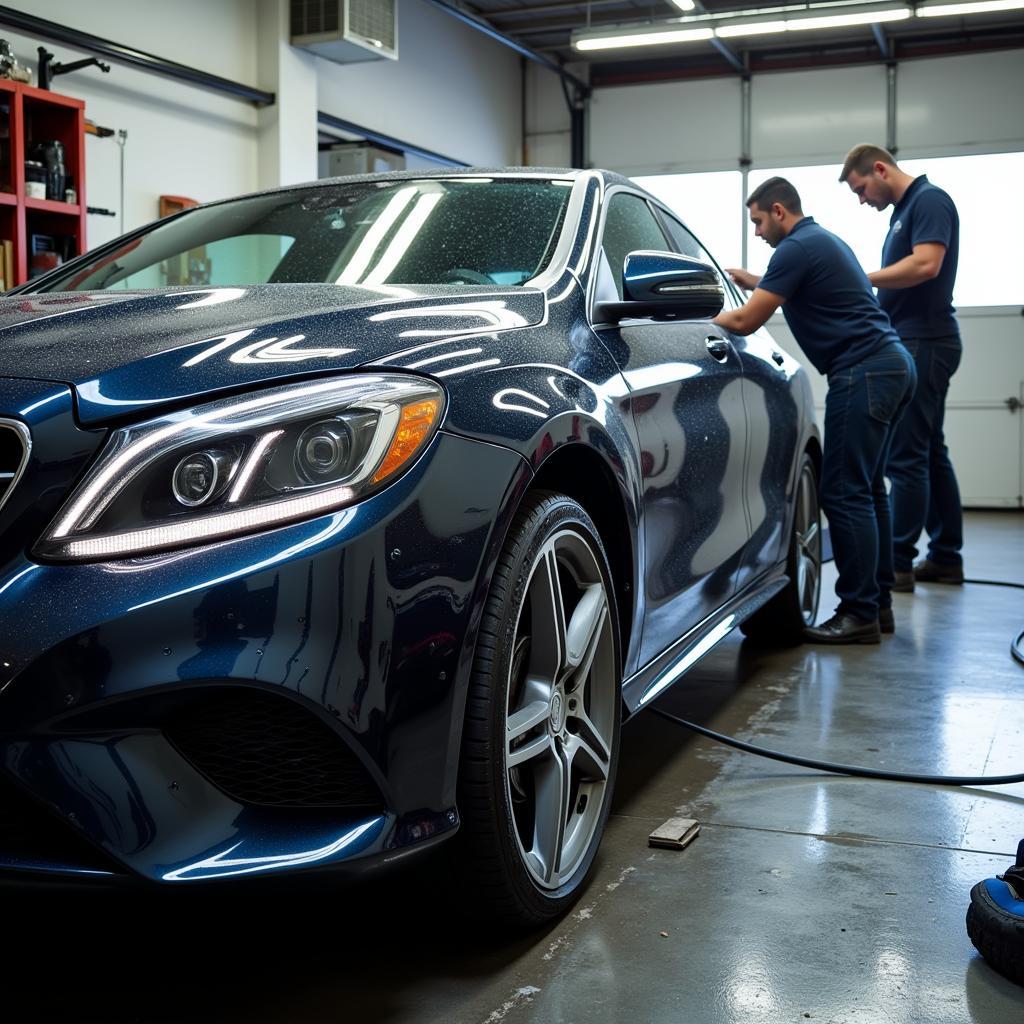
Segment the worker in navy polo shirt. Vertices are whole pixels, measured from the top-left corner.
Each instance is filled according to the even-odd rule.
[[[880,211],[894,205],[890,226],[883,248],[881,269],[868,275],[902,342],[914,358],[918,376],[918,388],[894,435],[887,472],[892,484],[895,590],[913,591],[915,580],[959,584],[964,581],[961,552],[963,531],[960,492],[943,434],[944,408],[950,380],[961,360],[962,345],[951,299],[958,265],[959,220],[956,208],[949,195],[929,182],[925,174],[915,178],[900,170],[890,152],[876,145],[860,144],[848,153],[840,178],[865,203]],[[918,540],[925,527],[929,537],[927,557],[914,566]]]
[[[762,278],[743,269],[728,270],[735,282],[753,293],[741,309],[722,311],[713,322],[734,334],[747,335],[759,329],[780,305],[796,340],[813,365],[827,377],[823,463],[820,488],[822,507],[828,517],[838,574],[836,590],[840,602],[834,615],[821,625],[804,630],[806,639],[827,644],[879,643],[880,632],[894,632],[891,599],[893,578],[890,506],[883,476],[893,428],[914,390],[914,364],[878,303],[865,274],[847,244],[803,214],[799,195],[790,182],[777,176],[760,185],[746,201],[756,234],[776,249]]]

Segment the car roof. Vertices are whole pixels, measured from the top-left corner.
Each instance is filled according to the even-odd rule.
[[[212,201],[201,205],[208,206],[239,199],[326,187],[341,184],[360,182],[376,182],[463,178],[504,178],[508,179],[551,178],[574,180],[587,175],[598,175],[606,186],[614,184],[625,185],[643,192],[642,188],[618,173],[599,168],[589,169],[579,169],[548,167],[503,167],[499,168],[477,167],[446,168],[393,171],[326,178],[275,187]]]

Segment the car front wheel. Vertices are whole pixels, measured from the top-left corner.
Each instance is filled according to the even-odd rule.
[[[514,522],[496,569],[482,622],[468,698],[461,759],[459,797],[463,881],[473,894],[473,908],[512,924],[536,925],[558,914],[574,901],[590,870],[607,821],[616,770],[621,709],[618,623],[608,562],[599,536],[585,509],[566,496],[539,491],[529,496]]]

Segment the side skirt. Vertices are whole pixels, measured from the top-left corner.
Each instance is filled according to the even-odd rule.
[[[789,579],[785,574],[774,574],[757,581],[692,629],[676,643],[623,683],[622,692],[627,712],[631,714],[637,711],[678,679],[740,624],[787,586]]]

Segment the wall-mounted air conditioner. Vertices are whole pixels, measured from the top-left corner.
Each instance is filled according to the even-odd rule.
[[[290,0],[290,40],[292,45],[303,48],[331,61],[344,64],[385,58],[398,59],[397,0]]]

